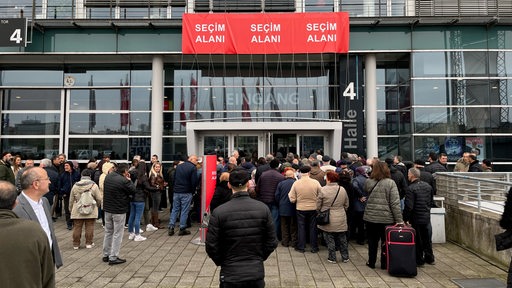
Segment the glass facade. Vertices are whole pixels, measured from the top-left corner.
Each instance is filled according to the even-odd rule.
[[[503,137],[502,133],[510,133],[512,119],[510,114],[511,104],[509,100],[512,96],[510,90],[510,66],[511,56],[509,51],[461,51],[414,52],[411,56],[413,65],[412,74],[413,100],[414,149],[416,157],[426,158],[428,153],[432,151],[448,153],[449,161],[456,161],[460,156],[462,152],[475,152],[479,160],[500,158],[505,161],[511,161],[505,147],[512,143],[512,138]]]
[[[181,37],[179,23],[183,13],[233,12],[245,9],[272,12],[320,12],[347,11],[351,17],[349,58],[355,56],[363,60],[368,52],[376,55],[378,155],[384,157],[400,154],[405,159],[425,158],[429,151],[446,152],[452,162],[463,151],[477,151],[479,159],[490,158],[503,164],[512,164],[512,157],[506,149],[512,140],[510,93],[512,74],[512,32],[510,25],[489,22],[460,25],[456,23],[415,24],[409,16],[423,16],[462,17],[469,23],[470,16],[512,16],[509,1],[495,1],[497,7],[485,11],[469,5],[449,6],[453,1],[438,2],[434,8],[419,0],[267,1],[212,1],[208,0],[180,1],[18,0],[0,7],[2,18],[18,17],[21,11],[35,11],[34,16],[43,29],[33,29],[32,43],[24,48],[0,48],[2,60],[0,67],[1,148],[36,159],[63,152],[82,161],[108,153],[120,160],[128,160],[137,153],[149,159],[154,130],[154,113],[162,113],[162,159],[167,162],[180,158],[187,153],[186,124],[193,121],[226,123],[247,121],[279,124],[299,122],[339,121],[347,107],[341,96],[345,87],[339,87],[344,78],[358,81],[357,88],[364,91],[363,63],[345,70],[350,74],[341,73],[345,55],[268,55],[235,56],[229,55],[190,56],[180,54]],[[164,92],[161,110],[154,111],[152,55],[164,55]],[[301,138],[293,149],[306,151],[322,141],[315,138]],[[226,149],[217,138],[203,144],[205,148],[222,151]],[[241,139],[236,143],[254,150],[254,139]],[[105,19],[130,19],[134,21],[111,21],[115,29],[105,24]],[[380,17],[370,26],[361,23],[372,17]],[[384,26],[387,17],[396,23]],[[81,19],[83,27],[70,19]],[[161,19],[149,23],[147,19]],[[45,23],[62,23],[54,26]]]

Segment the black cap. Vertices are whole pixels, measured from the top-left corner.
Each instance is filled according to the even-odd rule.
[[[269,164],[270,168],[275,169],[279,167],[280,163],[280,161],[276,158],[274,158]]]
[[[229,184],[233,187],[240,187],[246,184],[249,180],[249,173],[244,169],[235,169],[230,173],[229,178]]]
[[[414,164],[422,166],[425,166],[425,161],[424,161],[420,159],[416,159],[414,162]]]
[[[329,156],[325,155],[322,157],[322,161],[325,162],[329,162],[331,159]]]
[[[299,171],[301,172],[299,173],[309,173],[311,171],[311,167],[309,166],[305,166],[307,165],[300,167]]]

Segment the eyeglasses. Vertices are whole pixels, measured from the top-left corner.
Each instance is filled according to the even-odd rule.
[[[40,181],[45,180],[49,181],[51,179],[48,177],[46,178],[36,179],[33,181]]]

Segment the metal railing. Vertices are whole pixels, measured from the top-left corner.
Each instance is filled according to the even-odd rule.
[[[154,0],[74,0],[68,1],[64,4],[55,4],[40,0],[18,0],[0,4],[0,18],[13,18],[22,17],[40,19],[146,19],[150,18],[157,19],[181,18],[180,16],[191,1],[177,0],[170,1]],[[402,0],[375,0],[371,1],[349,0],[341,0],[337,2],[317,2],[306,4],[305,11],[335,11],[334,5],[339,5],[340,11],[348,12],[351,17],[400,17],[404,16],[421,17],[437,16],[444,17],[469,17],[473,16],[498,17],[512,17],[512,0],[416,0],[412,1]],[[271,8],[278,4],[278,11],[291,11],[295,9],[294,2],[288,0],[279,2],[261,2],[261,7],[269,7]],[[194,1],[199,8],[210,0]],[[242,0],[226,3],[243,3]]]
[[[445,204],[460,207],[464,206],[476,208],[478,212],[487,211],[495,213],[502,214],[507,193],[512,186],[511,180],[512,174],[507,172],[481,173],[440,172],[436,173],[437,195],[445,198]]]

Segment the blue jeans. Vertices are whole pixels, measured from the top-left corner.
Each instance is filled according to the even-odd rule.
[[[271,204],[266,204],[271,212],[274,225],[276,233],[276,236],[278,240],[281,240],[282,237],[281,232],[281,228],[280,230],[281,225],[279,211],[279,206],[273,203],[269,203]]]
[[[128,232],[131,233],[139,234],[140,228],[140,222],[142,214],[144,210],[145,204],[144,202],[131,202],[130,205],[130,217],[128,223]]]
[[[176,220],[179,212],[180,214],[180,229],[185,229],[187,226],[187,222],[189,210],[191,205],[192,197],[192,193],[174,193],[173,200],[173,206],[169,223],[169,228],[174,230]]]

